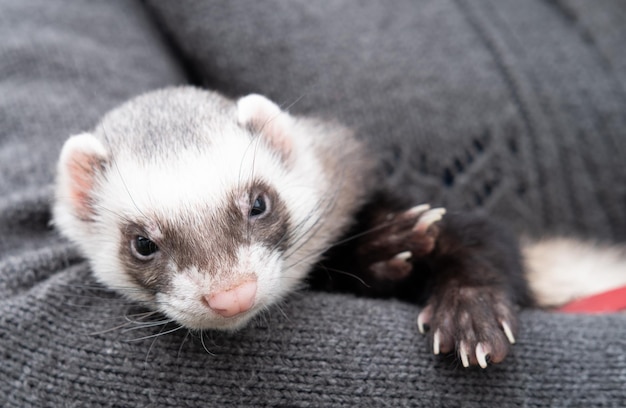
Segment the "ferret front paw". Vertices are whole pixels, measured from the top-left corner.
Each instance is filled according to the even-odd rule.
[[[403,212],[387,214],[378,227],[376,227],[365,236],[359,249],[359,257],[362,263],[377,279],[386,280],[399,280],[408,276],[412,269],[411,261],[429,254],[434,249],[439,230],[436,223],[441,220],[446,210],[442,208],[431,209],[429,204],[422,204]]]
[[[515,343],[514,334],[517,328],[517,320],[512,310],[511,304],[504,294],[489,288],[459,287],[461,288],[449,288],[439,295],[431,297],[426,306],[418,316],[417,322],[420,332],[424,334],[428,331],[432,343],[433,351],[436,355],[449,353],[456,351],[464,367],[477,365],[485,369],[489,363],[499,363],[506,357],[510,346]]]

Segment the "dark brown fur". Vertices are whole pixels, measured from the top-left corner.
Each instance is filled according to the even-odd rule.
[[[435,330],[439,330],[441,335],[440,350],[444,353],[458,349],[462,340],[473,351],[479,342],[490,345],[489,361],[499,362],[507,355],[509,342],[502,330],[501,323],[507,322],[515,334],[517,330],[516,307],[532,305],[529,289],[524,279],[520,251],[517,241],[506,229],[487,218],[471,214],[446,214],[441,222],[434,224],[422,237],[410,230],[416,221],[408,219],[400,204],[402,199],[394,199],[390,193],[377,196],[360,212],[356,226],[348,235],[344,244],[332,249],[311,279],[314,288],[320,288],[355,292],[362,295],[399,298],[429,307],[433,314],[428,322],[431,338]],[[391,259],[403,251],[411,251],[413,255],[409,263]],[[470,355],[470,363],[477,364],[475,355]]]
[[[119,257],[126,272],[134,281],[154,294],[167,291],[172,274],[168,265],[171,259],[179,270],[195,267],[212,275],[220,271],[227,270],[237,262],[237,248],[252,242],[260,242],[270,248],[285,251],[289,246],[289,221],[284,203],[273,189],[263,182],[258,182],[245,190],[250,191],[249,202],[253,202],[258,194],[264,194],[268,197],[271,207],[266,216],[251,221],[237,204],[239,191],[235,191],[225,208],[215,215],[207,208],[205,212],[199,209],[192,215],[174,218],[160,214],[154,214],[147,219],[120,226],[122,236]],[[154,259],[147,262],[136,258],[131,252],[131,243],[138,236],[143,236],[153,241],[159,248]],[[161,237],[151,237],[149,225],[158,225]]]

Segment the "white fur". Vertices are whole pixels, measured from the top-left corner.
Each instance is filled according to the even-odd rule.
[[[238,123],[243,124],[248,123],[256,118],[266,118],[270,119],[281,114],[281,110],[275,103],[263,96],[258,94],[251,94],[241,98],[237,101]]]
[[[274,151],[256,139],[250,142],[250,136],[241,128],[232,127],[226,131],[211,135],[210,146],[163,158],[135,157],[131,149],[118,151],[111,159],[105,175],[101,177],[94,196],[99,208],[95,222],[85,222],[76,217],[67,193],[70,181],[63,169],[71,149],[81,149],[105,156],[109,153],[104,144],[90,134],[69,138],[61,157],[54,220],[60,230],[77,244],[90,261],[95,277],[105,285],[119,291],[131,299],[149,303],[177,321],[190,328],[215,328],[226,329],[240,327],[259,311],[266,308],[291,291],[298,285],[328,243],[328,237],[318,237],[307,241],[295,254],[290,252],[284,260],[278,253],[257,245],[239,249],[239,263],[235,270],[219,271],[214,275],[194,268],[181,271],[172,263],[172,284],[169,293],[159,293],[154,297],[135,283],[124,271],[116,253],[121,246],[119,228],[125,219],[148,221],[155,216],[176,219],[194,217],[200,209],[217,214],[219,208],[227,205],[233,189],[246,186],[251,179],[259,179],[274,186],[287,208],[291,222],[304,230],[310,229],[317,220],[321,200],[328,188],[321,165],[311,153],[309,136],[293,132],[292,153],[295,160],[287,172]],[[237,279],[251,273],[256,275],[258,283],[255,305],[251,310],[232,318],[225,318],[210,311],[202,302],[202,296],[236,283]],[[255,95],[250,101],[256,106],[259,100]],[[248,106],[245,102],[239,105],[243,108]],[[260,101],[265,107],[267,99]]]
[[[540,306],[549,307],[559,306],[575,299],[584,297],[626,285],[626,252],[623,248],[604,246],[569,239],[559,238],[536,242],[524,246],[524,253],[530,287]]]
[[[106,149],[104,146],[96,137],[89,133],[80,133],[82,134],[75,135],[69,138],[65,143],[61,152],[60,163],[66,163],[69,158],[76,152],[81,152],[98,156],[104,158],[106,158],[108,154]],[[60,174],[66,174],[63,167],[58,169],[63,173]]]
[[[66,142],[61,153],[58,169],[58,178],[56,186],[56,201],[53,209],[55,226],[76,244],[89,259],[96,276],[101,282],[114,289],[118,290],[136,300],[147,301],[150,297],[137,287],[130,277],[124,273],[117,257],[111,255],[117,253],[119,232],[117,228],[117,222],[101,223],[95,225],[81,220],[76,213],[75,204],[71,200],[72,179],[69,173],[68,163],[76,153],[95,155],[103,159],[108,159],[108,152],[102,143],[92,135],[86,133],[70,137]],[[93,186],[97,189],[103,186]],[[111,217],[110,213],[104,216]]]
[[[156,303],[161,311],[186,327],[194,329],[236,329],[244,325],[261,310],[265,309],[289,292],[289,287],[283,284],[285,277],[281,275],[282,260],[278,254],[260,245],[239,248],[238,263],[232,270],[215,275],[193,268],[175,274],[172,283],[172,288],[168,293],[158,293]],[[249,279],[252,274],[257,280],[257,290],[253,307],[243,314],[228,318],[223,317],[209,309],[203,302],[203,297],[219,291],[227,289]]]
[[[57,202],[54,220],[55,224],[63,230],[70,231],[70,235],[77,233],[81,226],[76,224],[75,220],[76,212],[73,205],[70,201],[70,197],[72,197],[73,184],[69,165],[73,157],[79,154],[83,154],[98,157],[103,160],[107,159],[108,155],[107,151],[103,144],[95,137],[88,133],[83,133],[69,138],[65,143],[61,152],[58,167],[57,165],[58,181],[56,187],[56,194]]]
[[[225,205],[228,193],[238,186],[245,186],[249,178],[253,175],[263,180],[274,180],[278,183],[285,182],[285,173],[264,149],[255,149],[244,137],[223,137],[220,149],[208,149],[204,151],[190,151],[178,160],[142,162],[131,156],[116,157],[115,164],[108,176],[108,183],[99,201],[108,208],[114,208],[125,214],[149,213],[153,211],[170,216],[176,216],[192,212],[197,208],[204,208],[210,203],[215,208]]]

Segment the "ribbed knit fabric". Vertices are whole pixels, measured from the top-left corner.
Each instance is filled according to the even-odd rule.
[[[626,406],[626,315],[582,316],[522,311],[519,341],[504,364],[483,370],[461,368],[457,359],[434,357],[414,324],[419,307],[395,301],[364,299],[325,293],[298,293],[237,334],[189,333],[172,325],[140,327],[140,322],[160,319],[98,286],[75,250],[48,227],[54,168],[62,142],[71,134],[90,129],[106,110],[143,91],[186,81],[186,77],[232,95],[263,92],[295,112],[337,118],[356,128],[385,161],[389,184],[408,192],[406,196],[459,208],[479,208],[495,215],[524,233],[567,231],[608,239],[625,239],[626,133],[626,6],[620,1],[503,0],[394,2],[218,1],[159,2],[55,0],[0,0],[0,407],[87,406],[412,406],[471,407]]]
[[[356,128],[382,155],[391,173],[389,182],[417,200],[427,200],[453,208],[482,208],[512,224],[518,231],[531,234],[569,232],[610,239],[626,240],[626,168],[623,164],[626,157],[626,60],[624,56],[626,5],[618,0],[597,2],[532,0],[521,5],[517,0],[452,1],[448,0],[396,0],[393,5],[377,1],[336,1],[322,6],[308,1],[269,0],[260,2],[235,1],[223,2],[190,1],[180,5],[165,1],[148,1],[202,83],[234,95],[256,92],[265,93],[294,112],[337,117]]]
[[[141,314],[143,310],[127,306],[115,296],[96,289],[85,267],[77,265],[45,279],[29,280],[30,289],[2,302],[0,389],[2,405],[14,407],[41,406],[172,406],[254,406],[352,406],[531,407],[565,406],[570,407],[624,406],[626,373],[624,316],[584,317],[527,312],[522,315],[523,332],[506,363],[484,370],[464,370],[456,359],[435,357],[429,351],[415,324],[417,308],[400,302],[350,298],[346,296],[310,293],[284,303],[281,312],[271,313],[256,325],[234,335],[215,334],[189,335],[184,329],[152,338],[177,326],[138,328],[124,319],[124,314]]]

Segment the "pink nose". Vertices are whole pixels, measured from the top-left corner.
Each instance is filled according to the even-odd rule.
[[[257,280],[247,281],[235,287],[225,291],[219,292],[209,295],[205,295],[204,299],[211,309],[218,314],[224,317],[231,317],[244,312],[250,309],[254,303],[257,287]]]

